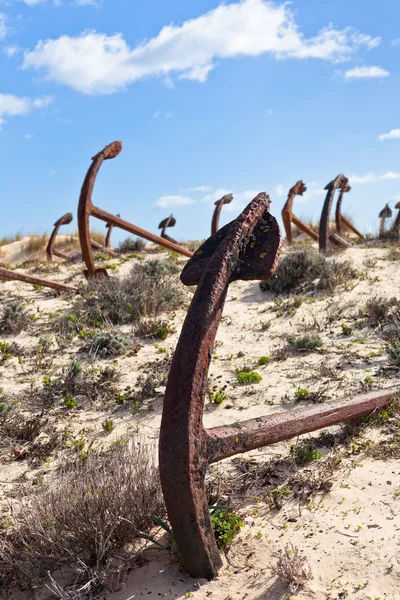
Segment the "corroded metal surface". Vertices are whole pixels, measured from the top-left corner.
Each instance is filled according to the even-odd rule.
[[[67,213],[55,222],[53,231],[51,235],[46,249],[47,259],[52,262],[54,255],[63,258],[70,259],[69,255],[63,253],[54,249],[56,238],[59,230],[61,226],[70,224],[73,219],[72,213]]]
[[[327,192],[321,215],[319,233],[319,246],[320,252],[326,253],[327,249],[328,239],[330,239],[335,243],[343,247],[351,247],[348,243],[339,236],[330,230],[329,225],[330,214],[334,195],[337,189],[342,189],[348,187],[348,180],[344,174],[340,174],[324,188]]]
[[[186,256],[190,257],[193,254],[188,250],[180,246],[162,238],[154,235],[132,224],[97,207],[92,204],[92,195],[94,186],[98,172],[104,160],[115,158],[122,150],[122,143],[118,141],[107,146],[100,152],[92,158],[92,164],[89,169],[85,178],[82,188],[78,208],[78,219],[79,235],[83,258],[87,267],[84,275],[89,278],[100,276],[107,276],[107,271],[104,269],[96,269],[94,262],[90,241],[89,222],[90,216],[97,218],[131,233]]]
[[[211,231],[211,235],[214,235],[219,229],[219,220],[221,211],[223,206],[232,202],[233,198],[233,194],[230,193],[224,196],[219,200],[215,201],[215,207],[213,215]]]
[[[173,243],[177,244],[176,240],[175,240],[166,233],[166,229],[169,227],[174,227],[176,224],[176,220],[171,213],[170,217],[169,217],[165,219],[160,223],[158,228],[162,230],[161,235],[162,238],[167,240]]]
[[[318,235],[314,230],[299,219],[293,214],[293,204],[295,196],[298,195],[303,196],[307,189],[302,180],[299,180],[289,191],[287,200],[282,210],[282,218],[285,229],[287,242],[291,245],[293,241],[292,230],[292,223],[299,229],[318,242]]]
[[[12,270],[0,268],[0,278],[6,280],[15,280],[36,285],[38,285],[54,289],[58,291],[67,292],[78,292],[78,287],[73,286],[36,277],[25,274],[18,273]]]
[[[396,218],[391,228],[393,235],[399,238],[400,236],[400,202],[397,202],[394,208],[399,211],[397,212]]]
[[[281,237],[274,218],[268,212],[270,203],[268,195],[261,193],[249,205],[239,217],[203,244],[181,272],[182,283],[198,286],[188,311],[172,362],[164,400],[159,449],[160,477],[168,514],[177,543],[187,569],[193,577],[210,579],[216,576],[222,563],[213,533],[204,484],[208,466],[227,457],[324,427],[368,414],[376,408],[389,404],[398,390],[391,389],[337,401],[333,403],[309,407],[207,430],[203,427],[203,408],[208,385],[208,371],[217,332],[230,282],[239,279],[257,278],[264,279],[273,275],[278,263],[281,244]],[[252,260],[256,261],[252,266],[247,263]]]
[[[342,236],[342,224],[346,227],[362,240],[365,240],[365,236],[363,236],[349,220],[341,213],[341,209],[343,198],[344,193],[347,193],[351,191],[350,185],[341,188],[336,207],[335,216],[336,233],[340,236]]]

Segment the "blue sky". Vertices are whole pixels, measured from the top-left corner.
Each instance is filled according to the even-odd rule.
[[[1,205],[0,236],[19,231],[50,231],[54,221],[69,210],[75,215],[80,188],[92,156],[113,140],[123,140],[123,154],[103,165],[94,194],[94,204],[156,233],[158,222],[173,212],[178,222],[172,234],[179,239],[199,239],[208,236],[214,201],[227,192],[234,192],[235,202],[223,209],[222,224],[235,217],[258,191],[268,191],[272,199],[272,214],[279,215],[289,187],[302,178],[310,191],[294,205],[297,216],[319,218],[324,186],[342,171],[349,177],[352,190],[344,199],[344,210],[355,217],[359,227],[370,232],[377,226],[377,216],[386,201],[400,201],[400,118],[399,114],[400,4],[397,0],[338,0],[329,3],[318,0],[271,1],[163,0],[0,0],[0,201]],[[126,235],[115,230],[114,243]]]

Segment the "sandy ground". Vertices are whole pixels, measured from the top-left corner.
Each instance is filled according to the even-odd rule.
[[[108,600],[127,600],[145,597],[234,599],[265,600],[295,597],[299,599],[332,600],[350,597],[360,600],[400,600],[400,493],[400,466],[397,460],[374,460],[364,454],[345,452],[343,466],[336,475],[330,492],[316,495],[307,503],[292,499],[279,511],[271,510],[265,502],[253,500],[242,509],[245,525],[225,558],[219,576],[212,582],[196,581],[189,577],[169,554],[149,552],[149,564],[130,572],[119,590],[104,596]],[[350,260],[362,275],[347,289],[332,295],[310,294],[294,314],[280,316],[271,294],[261,292],[257,282],[235,282],[230,287],[210,369],[210,386],[225,387],[230,400],[218,406],[206,402],[204,421],[207,428],[295,407],[295,393],[300,387],[324,395],[328,400],[352,394],[398,385],[398,370],[387,370],[388,360],[382,337],[369,328],[355,329],[350,336],[343,335],[342,323],[352,326],[361,308],[369,298],[379,295],[400,297],[398,262],[387,260],[387,249],[353,247],[341,256],[340,260]],[[156,445],[161,418],[163,389],[137,413],[132,414],[124,408],[83,409],[70,416],[68,424],[76,434],[83,431],[104,443],[140,433]],[[55,311],[66,311],[72,300],[19,282],[0,282],[0,306],[15,295],[22,296],[37,320],[22,334],[1,339],[16,342],[25,348],[34,347]],[[144,365],[162,360],[174,351],[186,311],[182,309],[167,317],[177,329],[162,345],[168,352],[163,354],[152,341],[142,340],[143,347],[136,356],[118,357],[117,363],[123,374],[122,386],[135,385]],[[304,552],[312,569],[313,579],[293,595],[274,573],[278,553],[289,541]],[[26,461],[15,461],[0,439],[1,488],[0,505],[5,511],[8,502],[15,494],[20,481],[32,480],[35,473]],[[289,333],[301,334],[313,330],[320,334],[324,344],[321,350],[257,366],[260,356],[272,356],[275,350],[284,345]],[[13,358],[0,367],[2,388],[10,394],[29,386],[32,376],[27,365]],[[82,281],[82,264],[60,265],[35,267],[28,272],[41,271],[40,276],[75,283]],[[287,456],[291,441],[255,451],[246,455],[258,461]],[[258,385],[241,386],[236,383],[236,368],[252,365],[263,378]],[[2,248],[0,262],[17,263],[23,260],[23,240]],[[77,340],[61,355],[55,357],[51,369],[56,370],[79,352],[80,346]],[[119,260],[108,260],[107,264],[117,264],[112,277],[124,276],[138,260],[134,259],[122,264]],[[116,429],[106,437],[100,425],[107,416],[116,422]],[[156,254],[160,260],[167,260],[168,254]],[[220,468],[231,469],[229,459]],[[124,325],[120,330],[127,333],[132,329]],[[43,372],[32,375],[40,380]]]

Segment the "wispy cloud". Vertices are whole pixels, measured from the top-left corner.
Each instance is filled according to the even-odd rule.
[[[259,192],[264,190],[257,190],[253,189],[241,191],[232,191],[232,189],[227,189],[221,188],[216,190],[211,193],[204,196],[202,200],[204,203],[212,205],[212,204],[226,195],[233,192],[234,197],[232,202],[224,207],[224,212],[232,212],[237,213],[249,204],[249,203]]]
[[[400,38],[395,38],[397,39],[393,39],[391,43],[392,47],[399,47],[400,45]]]
[[[280,184],[279,184],[274,188],[274,192],[276,196],[280,197],[284,197],[287,193],[288,190],[284,188],[284,186]]]
[[[381,134],[378,139],[381,141],[383,141],[389,139],[400,139],[400,128],[390,130],[388,133]]]
[[[172,77],[204,82],[219,60],[248,56],[256,57],[266,53],[276,59],[318,59],[335,63],[347,60],[361,47],[369,49],[378,45],[381,40],[348,28],[338,30],[330,25],[318,32],[315,36],[307,38],[301,33],[289,4],[270,0],[243,0],[228,4],[223,4],[207,13],[178,25],[173,24],[163,27],[158,35],[134,48],[130,47],[121,33],[110,35],[93,31],[86,31],[75,37],[64,35],[58,38],[39,41],[34,49],[25,53],[23,68],[42,71],[47,78],[62,83],[84,94],[109,94],[114,93],[147,76],[157,76],[172,83]]]
[[[346,71],[344,74],[345,79],[362,79],[385,78],[391,74],[388,71],[378,66],[363,66],[361,67],[355,67]]]
[[[182,206],[190,205],[195,204],[195,200],[191,198],[186,196],[176,195],[167,195],[161,197],[155,202],[153,206],[160,208],[166,208]]]
[[[4,39],[6,37],[7,33],[6,17],[5,14],[1,13],[0,14],[0,40]]]
[[[44,96],[34,99],[26,97],[19,97],[9,94],[0,93],[0,128],[5,122],[4,117],[20,116],[24,116],[36,109],[43,109],[48,107],[54,100],[52,96]]]
[[[102,0],[70,0],[67,4],[74,6],[92,6],[98,8],[102,5]],[[31,7],[33,7],[50,2],[49,0],[19,0]],[[52,4],[55,6],[62,6],[65,2],[62,0],[52,0]]]
[[[188,188],[187,192],[205,192],[212,191],[212,187],[203,185],[195,187],[191,188]]]
[[[8,56],[6,57],[11,58],[16,55],[21,51],[19,47],[15,46],[6,46],[3,50],[3,52]]]
[[[370,172],[364,175],[360,175],[354,174],[349,177],[349,181],[351,185],[354,184],[365,184],[369,183],[374,182],[389,180],[395,180],[400,179],[400,173],[389,171],[382,174],[378,174],[374,172]]]

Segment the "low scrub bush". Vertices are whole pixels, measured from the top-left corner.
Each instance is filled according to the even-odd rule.
[[[331,293],[339,286],[347,287],[354,282],[359,273],[354,269],[349,261],[330,260],[311,249],[302,249],[289,252],[283,256],[274,277],[269,280],[260,282],[260,286],[263,291],[269,291],[275,294],[290,293],[300,293],[309,290],[325,290]]]
[[[236,374],[236,378],[238,383],[246,385],[255,383],[259,383],[262,379],[261,375],[255,371],[241,371]]]
[[[120,254],[126,254],[138,252],[140,253],[144,251],[146,244],[144,240],[140,238],[135,239],[131,237],[128,237],[119,244],[118,250]]]
[[[123,336],[107,331],[102,331],[95,334],[92,339],[88,347],[89,352],[95,356],[103,358],[121,355],[130,350],[137,352],[140,348],[140,344],[135,344],[129,339]]]
[[[307,582],[313,578],[312,572],[307,559],[298,548],[289,542],[282,551],[281,549],[278,559],[277,564],[274,570],[279,579],[288,584],[291,592],[295,593],[300,586],[304,586]]]
[[[50,488],[30,498],[29,503],[14,504],[12,518],[8,527],[0,531],[0,588],[10,591],[10,585],[18,586],[22,589],[31,589],[49,574],[64,568],[64,575],[69,573],[73,582],[82,585],[89,581],[87,592],[90,592],[90,582],[102,583],[110,571],[113,558],[120,564],[125,557],[127,566],[139,553],[138,539],[153,528],[153,514],[164,516],[165,511],[154,453],[145,443],[115,445],[112,451],[97,453],[89,453],[85,461],[77,460],[62,467]]]
[[[299,352],[303,351],[312,350],[316,350],[320,348],[323,344],[322,340],[318,334],[310,334],[312,335],[297,336],[293,335],[289,335],[287,339],[289,346],[294,350]]]
[[[68,324],[69,329],[84,326],[98,326],[114,324],[134,323],[139,321],[145,316],[155,316],[164,310],[171,310],[179,306],[183,300],[182,288],[179,284],[175,275],[180,270],[174,264],[156,260],[144,262],[135,266],[126,278],[100,278],[92,280],[76,300],[68,315],[69,319],[73,318]],[[59,327],[65,327],[65,314],[61,319],[62,325]]]
[[[16,299],[9,302],[5,305],[0,320],[0,332],[8,334],[17,334],[27,327],[30,320],[29,314],[27,313],[21,300]]]

